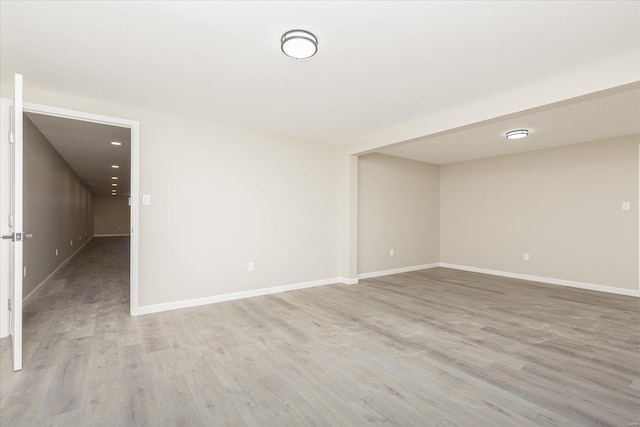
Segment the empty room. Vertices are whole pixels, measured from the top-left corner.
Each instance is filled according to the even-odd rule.
[[[0,426],[78,425],[360,426],[371,425],[432,426],[635,426],[640,419],[640,1],[509,2],[497,1],[361,1],[327,2],[223,1],[37,2],[0,0]]]

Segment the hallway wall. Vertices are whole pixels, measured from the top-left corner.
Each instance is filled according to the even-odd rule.
[[[34,233],[34,238],[24,241],[24,263],[27,273],[23,280],[23,294],[25,298],[57,268],[78,250],[87,241],[93,236],[93,196],[45,137],[25,114],[24,119],[24,182],[23,219],[25,232]]]
[[[128,196],[104,196],[94,195],[94,235],[99,236],[126,235],[130,235],[130,209]]]

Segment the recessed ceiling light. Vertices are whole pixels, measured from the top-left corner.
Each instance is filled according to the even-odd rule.
[[[317,37],[313,34],[304,30],[297,29],[295,30],[291,30],[284,33],[281,39],[281,49],[284,54],[295,59],[303,59],[312,57],[317,53],[318,45]]]
[[[115,183],[110,184],[113,186],[117,186],[119,184]]]
[[[529,133],[529,130],[525,129],[521,129],[517,130],[513,130],[506,133],[506,138],[509,139],[519,139],[527,137]]]
[[[119,165],[112,165],[111,167],[116,169],[119,168]]]
[[[121,146],[122,144],[122,143],[117,141],[113,141],[112,140],[111,145],[117,146]]]
[[[119,178],[116,176],[112,176],[111,178],[112,180],[116,180]]]

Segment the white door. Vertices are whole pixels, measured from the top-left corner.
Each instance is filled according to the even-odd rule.
[[[24,238],[23,227],[23,141],[23,83],[22,75],[16,74],[15,79],[13,106],[11,116],[10,148],[11,152],[11,203],[10,222],[12,242],[11,246],[10,277],[10,331],[12,342],[13,359],[15,371],[22,369],[22,312],[23,290],[22,286],[23,272],[23,242]]]

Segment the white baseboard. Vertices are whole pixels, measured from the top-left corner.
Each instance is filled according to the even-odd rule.
[[[56,268],[37,286],[25,297],[23,299],[23,306],[27,304],[34,294],[42,288],[49,280],[53,276],[63,267],[71,261],[88,243],[92,240],[94,236],[92,236],[83,244],[79,247],[63,262]]]
[[[345,282],[358,279],[347,279],[338,277],[334,278],[292,284],[272,287],[252,290],[200,298],[157,304],[143,306],[139,306],[132,315],[142,315],[184,308],[193,307],[228,301],[241,299],[290,291],[339,283],[350,284]]]
[[[342,277],[338,278],[339,283],[340,283],[348,285],[354,285],[359,283],[359,282],[358,278],[353,278],[351,279],[347,278]]]
[[[93,238],[94,237],[128,237],[131,235],[129,234],[94,234]]]
[[[568,280],[551,278],[538,276],[494,270],[447,263],[439,263],[440,267],[499,276],[539,282],[596,291],[635,297],[640,297],[640,290],[635,290],[616,287]]]
[[[368,273],[358,274],[358,279],[365,279],[395,274],[414,271],[433,268],[440,266],[440,263],[431,263],[427,264],[393,269]]]

